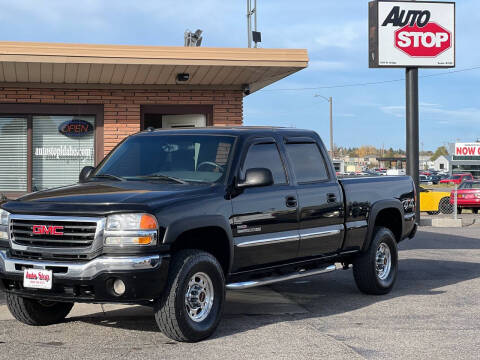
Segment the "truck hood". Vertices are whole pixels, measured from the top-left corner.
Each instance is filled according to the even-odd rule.
[[[153,211],[163,206],[186,199],[211,195],[224,189],[223,185],[215,184],[167,184],[154,181],[104,181],[100,182],[89,182],[32,193],[15,200],[9,201],[3,204],[2,208],[13,213],[54,214],[77,214],[104,215],[109,213],[125,211]]]

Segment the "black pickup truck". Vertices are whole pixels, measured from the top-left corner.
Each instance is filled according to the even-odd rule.
[[[198,341],[212,335],[220,320],[227,290],[242,289],[331,271],[337,268],[353,266],[353,273],[358,289],[367,294],[385,294],[391,290],[396,280],[398,266],[397,243],[415,235],[415,189],[411,177],[375,177],[338,180],[323,143],[315,132],[295,129],[241,127],[167,130],[148,130],[125,138],[96,168],[86,167],[81,171],[78,184],[34,193],[3,203],[0,210],[0,287],[5,291],[8,307],[15,318],[28,325],[47,325],[60,322],[67,316],[75,302],[140,304],[152,306],[158,326],[166,336],[179,341]]]

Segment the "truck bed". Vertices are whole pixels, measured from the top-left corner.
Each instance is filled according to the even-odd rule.
[[[413,231],[415,224],[415,195],[413,181],[409,176],[380,176],[376,177],[363,177],[338,179],[343,189],[345,202],[345,216],[346,236],[343,248],[344,250],[360,246],[360,239],[365,239],[368,235],[368,221],[371,216],[376,217],[377,213],[376,209],[387,203],[392,203],[391,205],[396,207],[402,216],[403,224],[399,224],[400,233],[396,234],[399,242],[406,237]]]

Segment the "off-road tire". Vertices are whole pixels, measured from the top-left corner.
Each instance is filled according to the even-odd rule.
[[[17,320],[25,324],[33,326],[45,326],[63,322],[66,317],[70,312],[73,307],[74,303],[58,302],[49,302],[36,300],[22,297],[14,294],[6,293],[6,300],[9,311]]]
[[[164,335],[174,340],[184,342],[196,342],[211,336],[218,326],[223,310],[225,298],[225,280],[224,273],[221,266],[215,257],[208,253],[203,251],[190,249],[180,251],[174,255],[170,266],[168,282],[164,292],[163,298],[156,301],[154,306],[155,318],[158,326]],[[210,278],[213,285],[213,304],[210,311],[205,319],[199,322],[194,322],[187,313],[185,302],[189,282],[192,276],[199,272],[205,273]]]
[[[478,214],[479,210],[478,208],[473,208],[472,211],[473,214]]]
[[[380,295],[386,294],[390,292],[394,285],[397,277],[398,267],[398,253],[396,240],[392,232],[388,229],[384,227],[375,227],[372,240],[367,251],[356,258],[353,263],[353,273],[356,284],[360,291],[367,294]],[[389,247],[391,258],[391,266],[388,275],[384,280],[380,279],[377,273],[376,262],[377,251],[382,243],[383,243]]]
[[[464,210],[460,207],[457,207],[457,214],[462,214],[462,210]]]

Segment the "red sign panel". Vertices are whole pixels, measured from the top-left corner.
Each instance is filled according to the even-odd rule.
[[[452,41],[450,32],[436,23],[431,22],[420,28],[416,23],[412,26],[408,25],[396,30],[394,39],[395,47],[412,57],[434,57],[438,55],[451,47]]]

